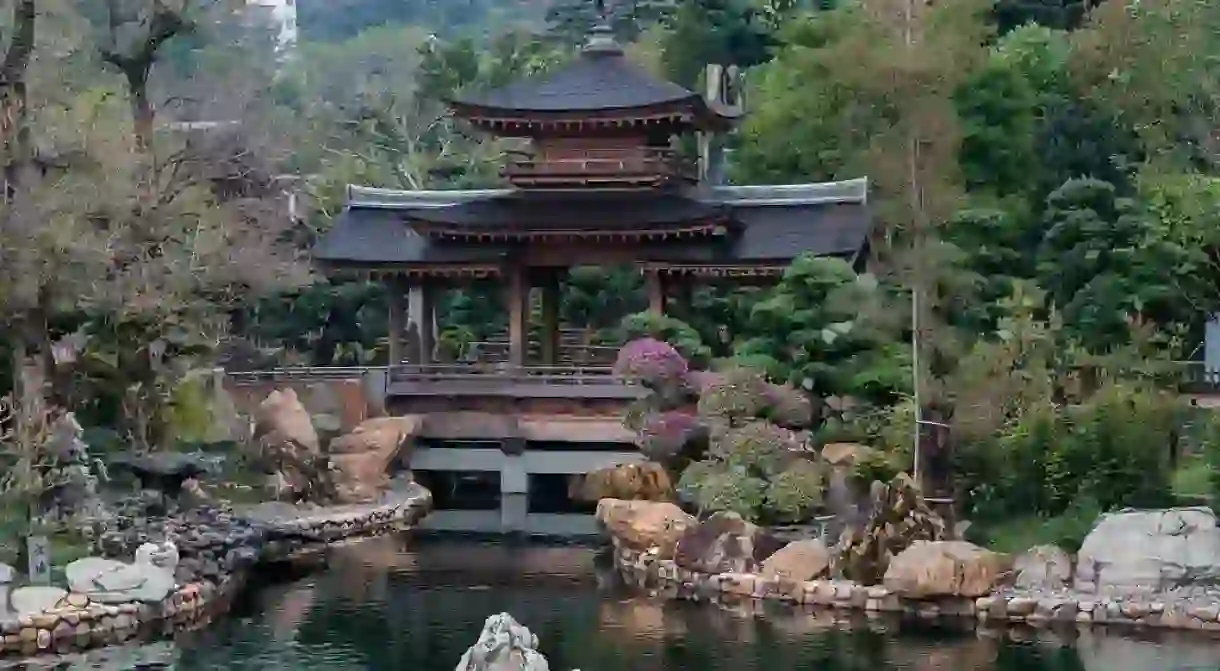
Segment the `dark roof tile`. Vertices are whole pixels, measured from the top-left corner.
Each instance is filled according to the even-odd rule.
[[[524,79],[486,93],[453,100],[457,105],[523,112],[557,113],[562,112],[591,112],[650,107],[687,101],[703,105],[701,96],[676,84],[655,78],[630,63],[620,52],[584,52],[575,62],[552,73]]]

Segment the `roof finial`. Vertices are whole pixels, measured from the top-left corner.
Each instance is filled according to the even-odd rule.
[[[598,16],[589,33],[584,50],[587,53],[621,53],[621,49],[614,39],[614,33],[611,23],[610,13],[606,0],[595,0],[595,6]]]

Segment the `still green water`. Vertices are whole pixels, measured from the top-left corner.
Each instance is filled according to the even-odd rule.
[[[1092,632],[1078,638],[1075,630],[1018,643],[1005,636],[985,637],[969,631],[887,622],[880,626],[834,624],[833,617],[780,607],[761,613],[666,601],[631,592],[616,584],[612,572],[596,568],[594,549],[577,547],[510,546],[502,543],[423,541],[403,537],[379,539],[338,551],[326,570],[293,582],[265,587],[222,622],[177,640],[90,655],[57,669],[171,669],[179,671],[363,670],[452,671],[488,615],[507,610],[536,633],[553,670],[614,671],[880,671],[901,670],[1006,671],[1156,671],[1220,669],[1220,642],[1197,636],[1149,642]]]

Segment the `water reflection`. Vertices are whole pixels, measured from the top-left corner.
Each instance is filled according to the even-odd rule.
[[[624,590],[588,548],[456,543],[423,543],[403,538],[387,538],[336,551],[327,570],[288,584],[265,588],[232,617],[209,629],[166,644],[129,649],[154,655],[144,667],[112,651],[68,660],[60,669],[279,670],[321,671],[374,670],[449,671],[476,636],[486,615],[506,609],[536,632],[553,669],[595,671],[1092,671],[1163,671],[1220,669],[1220,644],[1199,634],[1162,635],[1154,641],[1126,638],[1091,630],[976,632],[967,620],[951,626],[933,626],[830,612],[811,612],[741,600],[716,605],[670,602]]]

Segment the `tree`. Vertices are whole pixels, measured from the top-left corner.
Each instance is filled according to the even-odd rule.
[[[805,255],[793,261],[776,287],[764,293],[752,307],[744,339],[734,350],[734,360],[740,365],[763,371],[776,382],[790,384],[816,397],[850,396],[882,403],[893,402],[899,390],[907,388],[911,376],[904,357],[891,351],[892,337],[870,314],[870,306],[878,306],[880,299],[876,279],[868,275],[859,276],[846,261],[813,257]]]

